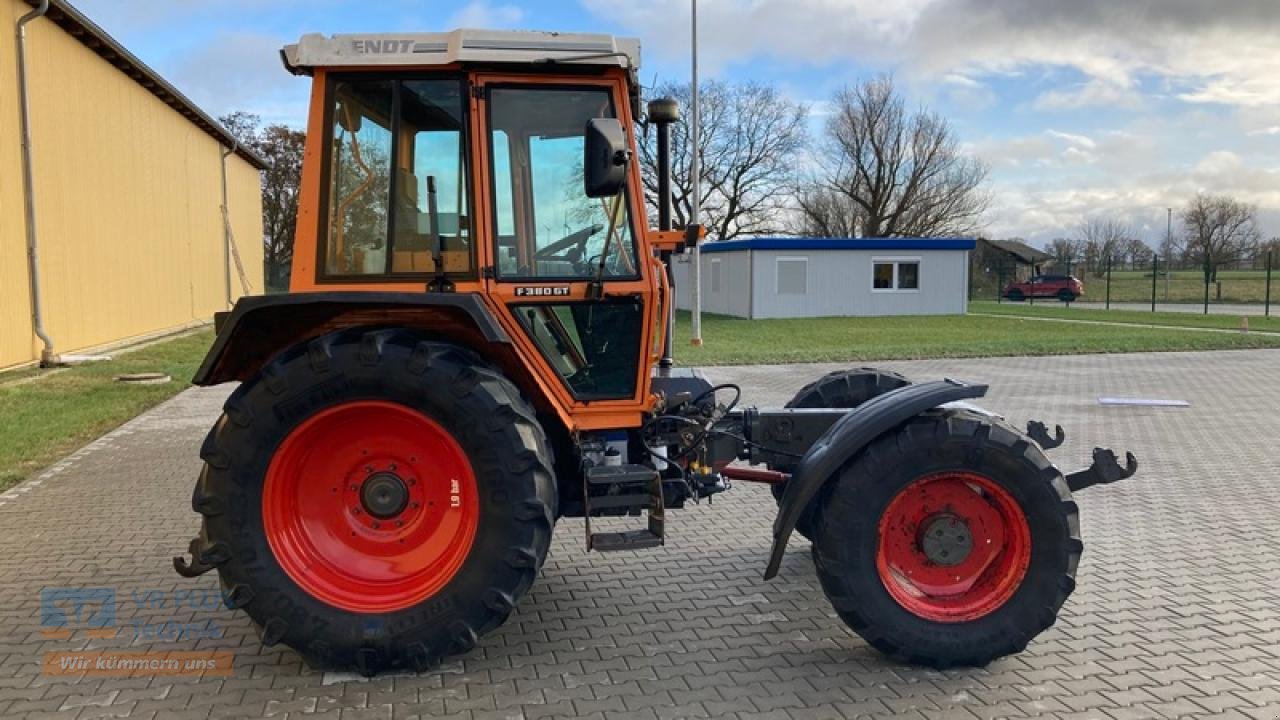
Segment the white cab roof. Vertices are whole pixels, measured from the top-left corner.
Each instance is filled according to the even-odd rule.
[[[312,67],[407,66],[439,65],[462,62],[527,64],[550,59],[581,64],[639,68],[641,43],[636,38],[620,38],[601,34],[498,30],[460,29],[441,33],[368,33],[331,35],[306,34],[297,43],[285,46],[282,51],[284,62],[291,72],[305,72]]]

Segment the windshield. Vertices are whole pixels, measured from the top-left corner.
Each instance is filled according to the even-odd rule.
[[[396,81],[347,78],[335,81],[330,94],[331,134],[328,161],[327,231],[324,254],[326,276],[353,276],[435,273],[432,251],[439,245],[445,272],[466,273],[472,270],[462,81],[458,78]]]
[[[584,130],[588,119],[615,116],[608,89],[495,87],[489,93],[490,149],[495,214],[497,271],[500,278],[578,279],[636,277],[637,269],[627,203],[618,198],[587,198],[583,189]]]

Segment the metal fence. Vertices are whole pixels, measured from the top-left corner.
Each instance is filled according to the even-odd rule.
[[[1220,267],[1214,272],[1208,268],[1188,269],[1172,269],[1155,253],[1147,263],[1101,261],[1090,265],[1078,260],[1041,266],[1044,275],[1065,275],[1077,277],[1084,284],[1084,294],[1074,302],[1111,308],[1189,311],[1199,310],[1207,315],[1214,306],[1231,306],[1232,310],[1246,307],[1254,313],[1269,316],[1270,312],[1274,259],[1269,251],[1260,269],[1239,267]],[[1008,291],[1012,283],[1028,281],[1032,275],[1031,267],[1002,260],[987,260],[970,268],[970,299],[1010,302]],[[1057,296],[1031,294],[1023,287],[1021,303],[1063,303]]]

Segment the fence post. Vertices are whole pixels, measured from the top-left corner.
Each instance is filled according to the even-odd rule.
[[[1106,294],[1105,309],[1110,310],[1112,269],[1112,258],[1108,254],[1106,269]]]
[[[1209,289],[1211,274],[1211,267],[1207,252],[1204,267],[1204,284],[1203,307],[1203,314],[1208,315],[1209,295]]]
[[[1001,304],[1003,299],[1003,274],[1004,270],[1003,265],[1003,259],[998,259],[996,264],[997,266],[997,281],[995,291],[997,296],[996,299],[998,304]]]
[[[1157,277],[1158,279],[1158,253],[1153,253],[1153,257],[1152,268],[1153,268],[1152,279],[1151,310],[1154,313],[1156,309]]]
[[[1264,317],[1269,317],[1270,296],[1271,284],[1272,256],[1272,251],[1269,250],[1267,254],[1266,267],[1265,300],[1264,298]]]

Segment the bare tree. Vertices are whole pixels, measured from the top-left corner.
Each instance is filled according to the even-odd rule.
[[[1124,262],[1126,243],[1134,235],[1127,223],[1111,218],[1090,218],[1079,225],[1078,236],[1087,269],[1097,276],[1102,276],[1109,264],[1113,266],[1123,266]]]
[[[1052,256],[1052,265],[1060,272],[1067,272],[1077,262],[1082,252],[1081,244],[1078,240],[1062,237],[1051,240],[1044,249]]]
[[[860,236],[939,236],[975,233],[990,199],[984,188],[989,168],[979,160],[964,154],[948,121],[923,107],[909,113],[890,76],[882,76],[838,91],[834,99],[835,113],[827,123],[826,134],[818,146],[820,168],[812,184],[841,202],[834,208],[843,218],[858,218]],[[832,211],[831,203],[801,207],[802,223],[821,227],[831,221],[815,212]]]
[[[794,186],[797,157],[805,143],[807,108],[782,96],[774,86],[751,83],[734,84],[714,81],[700,85],[699,151],[702,198],[700,219],[712,240],[727,240],[745,234],[765,234],[783,232],[790,187]],[[672,128],[672,186],[674,223],[681,226],[689,221],[692,205],[691,169],[693,153],[689,140],[691,85],[666,83],[650,90],[650,97],[673,97],[681,104],[681,117]],[[657,207],[656,132],[647,131],[640,144],[643,180],[649,207]]]
[[[1273,265],[1280,263],[1280,237],[1273,237],[1265,241],[1259,243],[1254,259],[1253,265],[1255,269],[1266,267],[1268,253],[1270,254]]]
[[[1136,269],[1139,267],[1149,267],[1153,254],[1153,249],[1135,235],[1128,237],[1122,248],[1122,252],[1127,259],[1131,269]]]
[[[1219,268],[1223,265],[1237,262],[1252,255],[1258,246],[1259,234],[1256,225],[1256,206],[1238,201],[1228,196],[1200,193],[1189,201],[1180,215],[1184,230],[1185,254],[1187,260],[1203,267],[1207,282],[1216,282]]]
[[[801,236],[848,238],[857,237],[864,224],[864,217],[857,205],[849,202],[845,196],[837,191],[817,183],[799,185],[794,191],[794,199],[798,211],[793,216],[793,230]]]
[[[255,151],[267,161],[268,166],[261,176],[264,240],[264,261],[268,288],[273,289],[286,289],[288,284],[287,274],[291,263],[299,194],[299,187],[305,142],[305,133],[280,124],[259,127],[259,116],[239,111],[222,117],[220,121],[238,140]]]

